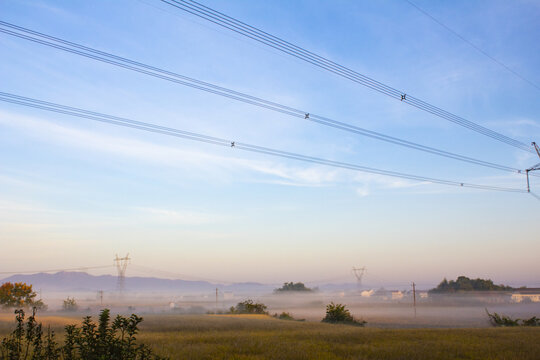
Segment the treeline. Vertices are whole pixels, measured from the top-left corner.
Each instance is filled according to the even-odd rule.
[[[470,291],[509,291],[514,289],[511,286],[499,285],[494,284],[492,280],[488,279],[471,279],[465,276],[459,276],[455,281],[453,280],[448,281],[446,278],[435,288],[428,291],[431,293],[450,293]]]
[[[276,293],[291,292],[310,292],[317,291],[317,289],[313,289],[306,287],[304,283],[300,282],[295,283],[293,282],[285,282],[281,288],[274,289],[275,294]]]

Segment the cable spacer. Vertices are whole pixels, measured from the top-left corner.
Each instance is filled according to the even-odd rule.
[[[235,147],[235,142],[233,142],[235,141],[231,142],[231,147]]]
[[[407,94],[402,94],[401,97],[401,101],[407,100],[406,99]]]
[[[310,113],[305,113],[305,119],[308,119],[310,117]]]

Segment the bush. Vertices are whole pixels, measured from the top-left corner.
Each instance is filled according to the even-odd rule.
[[[535,316],[534,316],[531,318],[526,320],[522,320],[522,326],[540,326],[540,318],[538,318]]]
[[[85,317],[80,327],[69,325],[65,327],[66,333],[63,347],[56,344],[54,332],[48,328],[44,339],[42,325],[35,321],[35,308],[25,325],[24,320],[25,315],[23,310],[15,310],[17,324],[16,329],[0,343],[0,360],[21,360],[25,359],[40,360],[146,360],[152,359],[156,360],[165,359],[153,354],[148,346],[136,344],[136,335],[138,331],[138,326],[143,319],[133,314],[128,318],[118,315],[110,325],[110,311],[106,309],[101,311],[98,324],[93,323],[90,316]]]
[[[305,321],[305,319],[295,319],[290,313],[286,312],[282,312],[282,313],[278,315],[277,313],[273,315],[273,317],[281,320],[285,320],[300,321]]]
[[[335,304],[332,302],[326,306],[326,316],[322,320],[322,322],[331,323],[347,324],[359,326],[364,326],[367,322],[363,320],[357,320],[351,315],[349,310],[344,305],[340,304]]]
[[[509,317],[504,315],[500,315],[495,312],[490,314],[487,309],[485,309],[491,324],[496,327],[504,327],[527,326],[540,326],[540,319],[535,316],[529,319],[524,320],[520,319],[513,319]]]
[[[246,300],[246,301],[238,303],[235,307],[231,307],[229,312],[233,314],[268,314],[267,310],[267,306],[261,303],[256,303],[252,301],[254,300]]]
[[[294,318],[290,313],[286,312],[282,312],[280,315],[276,314],[273,316],[281,320],[294,320]]]

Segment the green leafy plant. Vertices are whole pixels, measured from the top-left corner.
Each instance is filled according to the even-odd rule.
[[[282,312],[281,314],[274,314],[273,317],[282,320],[300,321],[305,321],[305,319],[295,319],[290,313],[286,312]]]
[[[522,326],[540,326],[540,318],[533,316],[532,318],[525,320],[522,321]]]
[[[352,316],[350,312],[345,305],[341,304],[335,304],[332,302],[326,306],[326,316],[322,320],[322,322],[337,324],[347,324],[359,326],[364,326],[367,322],[363,320],[357,320]]]
[[[540,319],[535,316],[529,319],[513,319],[509,317],[504,315],[499,315],[497,312],[491,313],[486,309],[485,310],[491,324],[496,327],[504,327],[527,326],[540,326]]]
[[[256,303],[252,300],[245,300],[247,301],[240,302],[235,306],[237,307],[231,307],[229,311],[230,313],[235,314],[268,314],[267,310],[267,306],[262,303]]]
[[[64,345],[60,346],[56,341],[54,332],[48,328],[44,337],[42,326],[35,321],[35,308],[32,314],[24,323],[25,314],[23,310],[15,310],[17,326],[14,331],[0,343],[0,360],[148,360],[154,360],[165,359],[153,354],[150,348],[145,345],[135,343],[138,330],[138,325],[142,322],[143,318],[133,314],[129,317],[118,316],[111,322],[109,309],[102,310],[100,314],[98,324],[94,323],[89,315],[84,318],[80,327],[71,324],[65,327],[65,336]]]
[[[282,313],[278,315],[277,313],[273,315],[275,316],[274,317],[279,319],[282,320],[295,320],[293,316],[289,313],[287,312],[282,312]]]

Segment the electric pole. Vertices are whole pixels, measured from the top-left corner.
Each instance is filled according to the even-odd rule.
[[[218,288],[216,288],[215,291],[215,314],[217,314],[218,304]]]
[[[360,290],[362,283],[362,279],[366,271],[367,270],[365,266],[361,268],[352,267],[352,271],[357,280],[357,285]]]
[[[100,305],[103,306],[103,295],[104,291],[103,290],[99,290],[98,292],[100,299]]]
[[[416,291],[415,286],[417,285],[413,282],[412,281],[413,295],[413,302],[414,314],[415,319],[416,317]]]
[[[125,288],[125,276],[126,270],[128,263],[131,259],[129,257],[129,252],[125,257],[121,258],[116,254],[114,261],[116,265],[118,274],[117,283],[117,290],[122,294]]]

